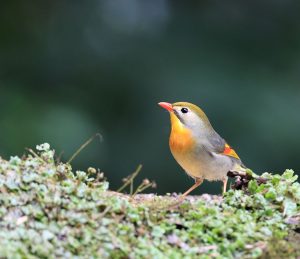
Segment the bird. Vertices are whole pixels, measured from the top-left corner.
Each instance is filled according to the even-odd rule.
[[[185,172],[195,180],[195,184],[182,194],[181,199],[183,199],[192,191],[202,184],[203,180],[214,181],[223,181],[223,195],[226,191],[227,183],[228,180],[227,173],[231,171],[236,172],[245,171],[246,168],[233,148],[215,131],[203,110],[196,105],[188,102],[176,102],[172,104],[167,102],[159,102],[158,105],[170,112],[171,130],[169,140],[169,144],[172,155]]]

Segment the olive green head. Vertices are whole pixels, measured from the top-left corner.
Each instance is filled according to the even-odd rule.
[[[185,102],[177,102],[172,104],[172,107],[175,114],[181,122],[182,123],[187,127],[191,129],[196,129],[200,130],[206,128],[211,128],[211,125],[206,115],[201,108],[191,103]]]

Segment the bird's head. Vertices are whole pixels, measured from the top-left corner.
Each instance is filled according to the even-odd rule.
[[[187,128],[191,130],[195,133],[201,132],[203,133],[212,129],[212,127],[207,117],[201,108],[191,103],[185,102],[177,102],[172,104],[165,102],[160,102],[159,105],[165,109],[170,112],[172,128]]]

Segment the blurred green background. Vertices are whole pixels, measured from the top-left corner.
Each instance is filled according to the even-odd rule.
[[[23,155],[25,147],[33,147],[38,143],[49,142],[58,154],[62,151],[64,160],[68,159],[80,145],[96,132],[100,132],[104,139],[102,143],[95,141],[80,154],[73,163],[73,168],[84,170],[91,165],[104,171],[114,190],[122,184],[121,179],[134,171],[139,162],[144,165],[140,178],[154,179],[158,183],[157,193],[181,192],[193,184],[193,180],[184,174],[171,155],[168,147],[169,115],[156,104],[160,101],[188,101],[197,104],[204,109],[216,130],[234,147],[246,165],[259,173],[266,171],[277,172],[290,168],[300,171],[299,147],[300,109],[300,10],[298,1],[252,1],[248,2],[192,1],[183,3],[163,0],[114,0],[101,1],[9,1],[0,3],[0,153],[5,159],[14,154]],[[193,194],[221,192],[221,183],[206,183]]]

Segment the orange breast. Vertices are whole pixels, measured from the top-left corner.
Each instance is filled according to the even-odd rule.
[[[172,127],[170,136],[169,143],[172,153],[181,153],[181,154],[189,151],[194,147],[195,143],[191,131],[185,127],[184,126],[176,116],[174,113],[171,113],[171,123]]]

